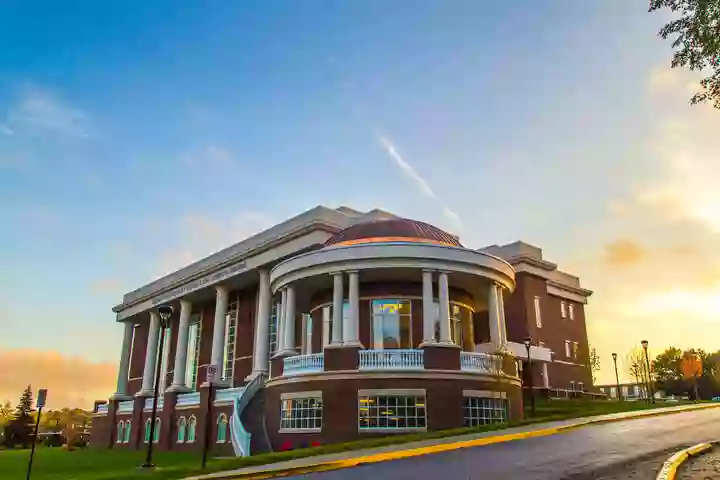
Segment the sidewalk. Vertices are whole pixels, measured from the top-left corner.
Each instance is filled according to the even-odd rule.
[[[365,463],[372,463],[491,444],[536,437],[551,435],[587,425],[676,413],[699,409],[720,407],[720,404],[704,404],[678,406],[604,415],[552,422],[542,423],[487,432],[413,442],[367,449],[313,456],[280,462],[243,468],[186,478],[185,480],[209,480],[251,478],[255,479],[270,478],[277,476],[298,475],[320,471],[352,467]]]

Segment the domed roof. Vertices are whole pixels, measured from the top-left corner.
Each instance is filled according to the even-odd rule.
[[[351,226],[336,234],[325,242],[325,246],[338,245],[347,245],[365,243],[407,242],[428,243],[459,247],[463,247],[456,238],[448,233],[432,225],[423,222],[402,218],[391,218],[359,223]]]

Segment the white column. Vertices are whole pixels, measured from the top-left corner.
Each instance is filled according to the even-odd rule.
[[[117,380],[117,390],[111,397],[112,400],[122,400],[128,398],[127,392],[127,388],[130,360],[130,353],[133,339],[134,323],[130,321],[126,321],[124,324],[124,331],[120,361]]]
[[[269,371],[268,357],[269,341],[269,327],[271,303],[271,295],[270,290],[269,275],[267,270],[261,269],[259,273],[258,297],[256,315],[255,341],[253,363],[253,374],[266,373]]]
[[[501,346],[507,346],[507,334],[504,304],[503,289],[500,285],[496,285],[497,294],[498,300],[499,322],[499,334]]]
[[[359,275],[358,271],[348,271],[349,281],[349,293],[348,291],[349,314],[343,326],[344,345],[349,346],[361,346],[359,338]]]
[[[495,282],[490,284],[488,292],[488,317],[490,338],[491,342],[495,347],[500,348],[502,341],[500,330],[499,310],[498,293]]]
[[[278,306],[276,314],[277,316],[277,333],[276,331],[277,344],[276,355],[279,355],[283,353],[285,349],[284,344],[285,327],[286,323],[285,320],[285,316],[287,300],[287,293],[285,288],[283,288],[280,293],[281,293],[281,300]]]
[[[216,286],[216,300],[214,317],[213,332],[211,355],[211,365],[215,365],[218,369],[217,379],[222,378],[223,358],[224,354],[223,350],[225,339],[226,319],[229,297],[229,293],[228,289],[222,286]]]
[[[295,353],[295,294],[293,285],[287,285],[285,289],[286,293],[286,304],[284,310],[284,330],[283,351],[285,355],[294,355]]]
[[[452,344],[450,329],[450,311],[449,296],[448,277],[446,272],[439,272],[439,310],[440,332],[440,336],[439,343]]]
[[[342,345],[343,341],[342,323],[343,313],[342,311],[343,307],[343,273],[341,272],[332,273],[333,277],[333,309],[332,332],[332,345]]]
[[[549,389],[548,365],[545,361],[542,364],[543,370],[542,368],[543,380],[543,384],[545,389]]]
[[[154,395],[154,377],[155,373],[157,352],[160,329],[160,320],[157,311],[150,311],[150,322],[147,343],[146,354],[141,391],[138,394],[138,396],[150,396]]]
[[[188,341],[189,329],[189,321],[192,309],[192,303],[186,300],[180,300],[181,309],[180,311],[178,335],[177,340],[174,365],[173,382],[169,391],[177,392],[190,391],[185,383],[185,379],[187,360]]]
[[[435,319],[435,314],[433,290],[433,272],[430,270],[422,270],[422,295],[423,327],[423,344],[432,343],[436,342],[434,325]]]

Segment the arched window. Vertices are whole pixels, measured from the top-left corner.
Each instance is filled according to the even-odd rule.
[[[184,443],[185,441],[186,429],[186,420],[184,416],[180,417],[180,418],[177,423],[177,443]]]
[[[217,420],[217,430],[216,443],[225,443],[227,440],[227,432],[228,422],[226,414],[220,414]]]
[[[189,443],[194,443],[196,438],[196,420],[195,416],[191,416],[188,420],[187,427],[188,425],[187,432],[187,440],[185,440]]]
[[[160,418],[156,418],[155,423],[155,428],[153,434],[153,443],[157,443],[159,442],[161,427],[161,420]]]
[[[125,422],[125,426],[124,437],[123,443],[128,443],[130,442],[131,434],[131,422],[132,421],[128,420]]]
[[[125,422],[121,421],[117,423],[117,430],[116,443],[123,443],[124,437],[124,423]]]
[[[147,419],[145,423],[144,442],[148,443],[150,439],[150,434],[151,424],[150,419]]]

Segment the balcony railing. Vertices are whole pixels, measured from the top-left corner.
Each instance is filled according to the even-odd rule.
[[[460,357],[461,370],[470,372],[490,374],[496,375],[502,372],[502,357],[485,353],[461,352]]]
[[[317,354],[299,355],[284,358],[283,371],[283,375],[287,376],[298,375],[317,372],[322,372],[324,369],[324,353],[315,353]]]
[[[424,369],[424,354],[423,350],[415,349],[390,349],[386,350],[359,350],[359,370],[420,370]]]

